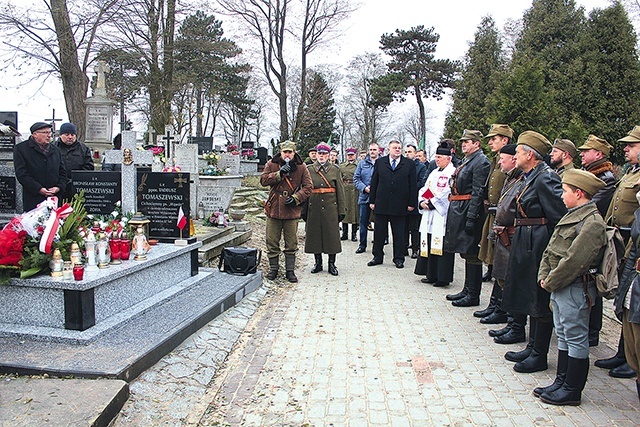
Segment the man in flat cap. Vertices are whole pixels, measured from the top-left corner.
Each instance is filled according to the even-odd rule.
[[[639,163],[640,147],[640,126],[636,126],[625,136],[617,141],[625,144],[624,151],[629,167],[624,175],[618,183],[605,217],[606,224],[618,227],[626,245],[630,238],[630,230],[635,218],[634,213],[639,207],[636,195],[640,189],[640,167]],[[624,339],[621,331],[617,353],[611,358],[596,360],[595,366],[605,369],[609,369],[609,375],[618,378],[631,378],[637,375],[627,363],[624,348]]]
[[[23,187],[23,208],[25,212],[34,209],[39,203],[52,196],[57,196],[66,189],[67,173],[61,151],[55,145],[51,144],[52,132],[52,125],[44,122],[37,122],[30,127],[31,135],[26,141],[15,145],[13,156],[16,177]]]
[[[488,144],[493,156],[488,177],[484,187],[484,209],[487,214],[483,226],[480,244],[479,259],[489,266],[487,272],[482,281],[492,280],[493,242],[487,238],[493,226],[498,200],[504,185],[506,175],[498,165],[500,150],[512,141],[513,131],[508,124],[493,124],[488,135],[484,136],[488,139]],[[489,304],[484,310],[473,312],[474,316],[480,318],[480,322],[486,324],[498,324],[507,322],[506,314],[501,310],[496,311],[497,303],[502,297],[501,287],[494,282]]]
[[[528,356],[514,365],[514,370],[527,373],[546,370],[549,346],[553,328],[552,315],[549,306],[549,293],[538,285],[537,275],[543,253],[553,232],[554,227],[567,211],[562,199],[562,188],[559,175],[549,168],[543,160],[544,156],[551,151],[552,146],[546,137],[537,132],[529,130],[522,133],[518,139],[516,151],[516,165],[525,175],[522,189],[516,199],[516,217],[514,223],[515,228],[510,255],[508,272],[503,292],[503,308],[517,317],[519,324],[514,320],[513,328],[524,329],[523,319],[530,315],[530,344],[519,356]]]
[[[296,152],[296,144],[288,140],[280,143],[280,153],[276,154],[265,166],[260,179],[261,185],[270,187],[269,196],[265,204],[266,224],[266,245],[269,262],[269,271],[265,277],[273,281],[277,276],[279,268],[280,246],[280,240],[284,236],[284,247],[286,278],[289,282],[298,282],[295,273],[295,262],[298,246],[297,233],[298,223],[301,216],[301,206],[310,195],[313,188],[309,172],[301,157]]]
[[[577,150],[574,143],[567,139],[555,139],[550,155],[550,166],[561,176],[565,170],[574,168],[573,160],[577,157]]]
[[[567,170],[562,176],[563,200],[569,211],[557,224],[548,245],[543,254],[538,275],[538,281],[543,289],[551,294],[550,299],[553,310],[553,320],[558,341],[558,358],[556,378],[550,386],[534,388],[534,394],[546,403],[556,405],[579,405],[581,401],[581,393],[586,383],[589,367],[589,347],[588,330],[590,307],[597,294],[595,282],[595,275],[604,253],[603,249],[608,241],[605,223],[591,197],[604,187],[605,183],[590,173],[582,170]]]
[[[578,147],[582,161],[583,169],[593,174],[604,182],[605,186],[595,193],[592,199],[604,219],[615,190],[616,179],[613,173],[613,165],[608,159],[610,151],[613,147],[605,140],[594,135],[590,135],[582,146]],[[591,311],[589,327],[589,342],[590,346],[597,346],[599,343],[599,334],[602,327],[603,303],[603,297],[596,297]]]
[[[317,155],[317,150],[315,146],[308,150],[308,154],[309,160],[306,161],[305,164],[309,165],[314,163],[316,161]]]
[[[478,306],[482,283],[482,261],[478,258],[479,246],[485,215],[483,202],[484,196],[484,188],[490,169],[490,162],[481,149],[482,132],[475,130],[464,130],[463,135],[460,139],[465,157],[461,165],[456,170],[451,178],[451,193],[449,197],[450,203],[448,210],[445,236],[444,241],[444,252],[457,253],[465,260],[465,277],[463,290],[456,294],[449,294],[445,297],[455,306],[461,307]]]
[[[345,195],[346,215],[341,224],[342,230],[341,240],[348,240],[348,231],[349,223],[351,226],[351,241],[357,242],[357,232],[359,220],[359,213],[358,202],[359,194],[354,184],[354,175],[356,171],[358,162],[356,156],[358,152],[356,148],[351,147],[346,149],[347,160],[339,165],[343,180]]]

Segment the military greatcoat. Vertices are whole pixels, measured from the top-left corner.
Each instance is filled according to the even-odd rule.
[[[494,246],[493,242],[488,239],[489,234],[493,226],[498,201],[505,182],[506,175],[501,170],[498,164],[498,155],[491,161],[491,167],[485,187],[485,198],[484,203],[487,215],[483,225],[482,233],[480,243],[479,259],[486,264],[491,265],[493,261]]]
[[[469,200],[451,200],[447,216],[446,230],[443,248],[445,252],[465,254],[478,254],[478,244],[480,240],[485,215],[483,205],[484,185],[487,179],[490,167],[490,162],[482,152],[478,150],[465,158],[463,162],[456,170],[451,179],[451,195],[471,195]],[[465,233],[466,220],[475,221],[476,232],[472,235]]]
[[[306,219],[305,253],[324,254],[336,254],[341,252],[341,243],[340,239],[338,215],[346,212],[344,191],[341,173],[338,166],[329,162],[322,165],[317,161],[308,167],[313,185],[313,189],[307,204],[303,206],[302,217]]]
[[[346,213],[345,219],[341,222],[344,224],[359,224],[359,208],[358,203],[359,193],[354,184],[354,175],[357,168],[357,162],[343,162],[340,166],[344,185]]]
[[[634,213],[639,206],[638,202],[636,198],[636,194],[640,189],[640,165],[634,165],[626,173],[619,182],[613,196],[606,215],[605,220],[608,224],[621,227],[630,227],[634,220]]]
[[[545,163],[541,162],[525,176],[522,189],[516,200],[516,226],[510,253],[508,274],[505,282],[502,307],[508,312],[529,314],[533,317],[550,317],[549,298],[550,294],[539,286],[537,282],[537,276],[542,256],[557,223],[566,214],[567,210],[561,198],[562,190],[560,176],[548,167]],[[526,223],[541,222],[536,225],[522,225]]]

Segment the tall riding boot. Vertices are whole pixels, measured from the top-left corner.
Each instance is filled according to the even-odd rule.
[[[483,282],[487,282],[491,281],[492,277],[492,264],[489,264],[487,267],[487,272],[482,276],[482,280]]]
[[[494,281],[493,287],[488,306],[484,310],[475,311],[473,314],[474,317],[481,318],[485,317],[493,313],[497,305],[497,303],[502,294],[502,288]]]
[[[546,370],[548,367],[547,361],[550,342],[553,329],[553,325],[552,321],[541,321],[540,319],[536,319],[536,325],[535,334],[532,352],[527,358],[520,362],[517,362],[514,366],[514,371],[522,373],[531,373]]]
[[[323,270],[322,254],[314,254],[315,260],[315,264],[311,272],[313,274],[317,273]]]
[[[637,392],[639,400],[640,403],[640,379],[638,379],[637,381],[636,379],[636,384]]]
[[[469,276],[468,283],[468,294],[461,299],[452,301],[452,305],[458,307],[463,307],[478,306],[480,303],[479,297],[481,292],[482,282],[482,264],[468,264],[466,271]]]
[[[592,347],[599,345],[599,334],[602,328],[603,304],[603,297],[596,297],[595,301],[592,308],[590,312],[589,323],[589,346]]]
[[[595,361],[594,365],[597,367],[610,370],[618,367],[626,363],[626,358],[624,350],[624,338],[621,330],[618,346],[617,353],[613,357],[605,359],[600,359]]]
[[[470,276],[468,269],[469,265],[466,261],[465,264],[465,278],[463,288],[461,291],[455,294],[448,294],[446,295],[446,299],[450,301],[455,301],[464,298],[468,293],[468,284]]]
[[[535,318],[531,318],[529,330],[529,338],[527,346],[522,350],[517,352],[513,351],[509,351],[504,355],[505,359],[514,362],[520,362],[524,360],[531,354],[533,347],[536,328],[537,323]],[[526,322],[526,315],[523,316]]]
[[[279,268],[279,257],[273,257],[269,258],[269,271],[266,276],[266,278],[270,280],[274,280],[277,276]]]
[[[341,225],[342,229],[341,240],[347,240],[348,238],[348,224],[342,223]]]
[[[328,271],[331,275],[336,276],[338,276],[338,270],[335,264],[336,256],[336,254],[329,254],[328,257]]]
[[[298,282],[298,280],[294,272],[295,268],[295,254],[285,254],[285,264],[286,278],[289,282],[294,283]]]
[[[506,311],[501,308],[501,299],[499,299],[495,309],[493,313],[480,319],[480,323],[485,324],[499,324],[508,322],[509,317]]]
[[[515,313],[513,315],[513,321],[510,330],[504,334],[494,337],[494,342],[501,344],[512,344],[526,341],[526,336],[525,329],[527,318],[527,314]]]
[[[557,368],[556,377],[554,381],[551,385],[544,387],[536,387],[533,392],[536,397],[540,397],[543,393],[549,393],[559,389],[564,383],[566,377],[568,361],[568,350],[558,350],[558,361]]]
[[[581,394],[585,386],[587,380],[589,368],[589,358],[577,359],[569,356],[566,376],[563,385],[559,388],[553,391],[543,393],[540,397],[541,401],[549,404],[558,405],[578,406],[581,402]]]
[[[358,224],[352,224],[351,240],[352,242],[356,242],[358,241],[357,234],[358,228]]]

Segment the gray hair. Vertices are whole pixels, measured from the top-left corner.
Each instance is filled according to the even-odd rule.
[[[544,157],[537,151],[533,148],[527,145],[523,144],[521,144],[522,149],[526,152],[530,152],[533,153],[534,157],[535,160],[542,161],[544,160]]]

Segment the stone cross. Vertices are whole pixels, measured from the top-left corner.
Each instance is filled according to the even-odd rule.
[[[130,131],[122,131],[122,150],[109,150],[105,152],[105,163],[121,163],[121,183],[122,205],[123,212],[127,213],[136,211],[137,180],[136,166],[141,165],[151,165],[153,161],[153,152],[146,150],[138,150],[136,147],[136,132]]]
[[[164,144],[165,150],[166,159],[171,161],[171,165],[173,165],[173,160],[174,155],[173,150],[173,142],[175,138],[173,134],[173,126],[165,126],[165,135],[159,136],[160,141]]]

